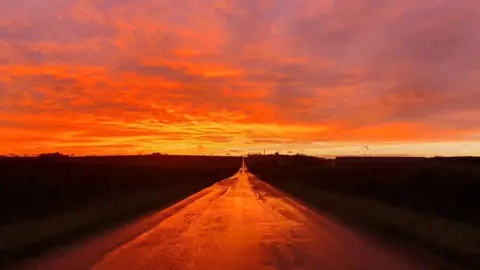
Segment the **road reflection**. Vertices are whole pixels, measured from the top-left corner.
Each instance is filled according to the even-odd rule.
[[[250,174],[244,163],[237,174],[209,188],[205,194],[140,236],[107,254],[92,268],[97,270],[130,269],[340,269],[370,269],[394,270],[420,269],[373,245],[346,228],[342,227],[302,205]]]

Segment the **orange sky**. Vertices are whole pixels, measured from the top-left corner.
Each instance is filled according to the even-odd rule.
[[[301,152],[316,155],[338,155],[365,154],[365,145],[369,146],[371,155],[480,155],[480,34],[480,2],[473,0],[452,1],[444,0],[303,0],[44,0],[2,0],[0,4],[0,143],[0,154],[34,154],[57,151],[78,154],[120,154],[160,152],[186,154],[242,154],[255,151]]]

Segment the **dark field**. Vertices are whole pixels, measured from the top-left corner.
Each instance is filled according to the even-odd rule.
[[[280,157],[277,162],[274,158],[262,160],[262,157],[251,157],[248,163],[250,170],[260,176],[275,182],[288,180],[304,184],[327,191],[372,199],[379,202],[428,214],[473,224],[480,225],[479,202],[478,198],[480,190],[480,159],[470,158],[434,158],[430,159],[418,158],[338,158],[334,161],[304,157]]]
[[[68,157],[57,155],[49,155],[36,158],[0,158],[0,251],[0,263],[34,255],[50,247],[67,242],[81,235],[107,228],[115,224],[166,206],[234,174],[241,164],[241,158],[219,157],[172,156],[153,155],[149,156],[87,157]]]
[[[413,243],[458,263],[464,263],[467,267],[480,265],[480,213],[479,209],[480,175],[480,159],[476,158],[354,158],[338,158],[334,161],[303,156],[252,156],[247,159],[248,168],[261,179],[269,182],[287,191],[320,209],[329,212],[350,223],[362,226],[360,228],[388,234],[397,240]]]

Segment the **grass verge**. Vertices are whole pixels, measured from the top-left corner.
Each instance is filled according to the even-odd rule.
[[[397,240],[411,244],[434,253],[446,259],[454,265],[458,265],[462,269],[480,269],[480,230],[475,227],[440,218],[428,216],[411,211],[386,205],[375,201],[327,192],[313,187],[291,181],[275,181],[271,183],[280,188],[320,209],[330,213],[347,223],[364,229],[366,228],[375,232],[385,234]]]
[[[134,219],[134,218],[165,207],[190,195],[206,187],[200,183],[196,185],[185,185],[169,189],[152,190],[125,196],[112,197],[68,213],[39,220],[17,222],[9,225],[0,226],[0,268],[27,258],[37,256],[56,247],[73,242],[87,236],[112,228],[121,223]]]

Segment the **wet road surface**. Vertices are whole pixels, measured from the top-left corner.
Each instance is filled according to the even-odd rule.
[[[63,256],[56,262],[38,263],[36,269],[86,269],[102,270],[155,269],[291,269],[348,270],[395,270],[426,269],[409,260],[390,252],[339,223],[334,222],[292,199],[273,187],[259,180],[242,165],[240,171],[232,177],[222,181],[159,213],[164,217],[145,231],[129,240],[105,251],[93,261],[85,261],[81,252],[87,254],[101,244],[92,242],[76,252],[71,252],[73,257]],[[80,262],[84,263],[79,267]]]
[[[347,229],[336,224],[283,195],[276,189],[258,180],[243,167],[238,174],[209,188],[210,192],[162,222],[149,231],[111,252],[92,267],[96,270],[129,269],[326,269],[380,269],[384,270],[393,269],[405,270],[418,268],[368,242]]]

